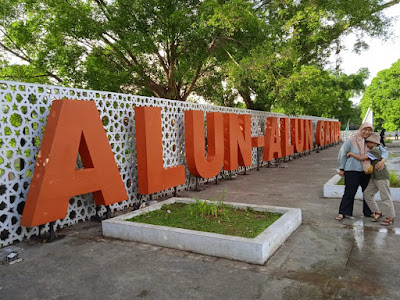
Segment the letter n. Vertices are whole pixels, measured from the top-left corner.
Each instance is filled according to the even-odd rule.
[[[313,149],[313,129],[312,120],[307,119],[305,120],[304,121],[304,151]]]
[[[251,165],[251,152],[252,148],[251,127],[251,115],[242,115],[238,116],[238,114],[228,113],[224,115],[224,170],[232,171],[237,169],[239,164],[241,166],[247,167]]]
[[[22,226],[31,227],[36,226],[64,218],[67,213],[69,199],[73,196],[92,192],[96,205],[108,205],[129,199],[117,166],[94,101],[71,100],[64,99],[53,101],[31,183],[21,221]],[[84,168],[75,170],[78,151],[81,157]]]
[[[278,124],[277,117],[268,117],[266,123],[265,141],[264,148],[263,157],[263,161],[270,161],[274,158],[278,158],[282,157],[282,153],[280,140]]]
[[[205,152],[206,145],[205,141],[204,120],[204,113],[201,111],[185,111],[185,142],[187,166],[192,175],[204,178],[210,178],[216,176],[221,170],[223,164],[224,154],[224,141],[223,118],[223,114],[215,112],[211,113],[207,113],[207,158]]]
[[[291,142],[294,147],[294,151],[297,153],[301,153],[303,151],[304,147],[304,136],[305,138],[304,131],[304,120],[300,119],[292,119],[290,120],[291,130]]]

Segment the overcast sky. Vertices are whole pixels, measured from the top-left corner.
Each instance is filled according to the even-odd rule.
[[[395,35],[391,40],[385,41],[368,38],[366,40],[370,47],[368,51],[364,51],[360,54],[352,53],[352,46],[355,40],[355,36],[350,36],[345,39],[345,43],[347,46],[348,50],[341,52],[342,62],[341,67],[346,74],[356,73],[360,68],[367,67],[370,72],[370,76],[366,83],[370,84],[371,80],[376,76],[379,71],[390,68],[393,63],[400,59],[400,3],[386,10],[386,15],[392,17],[398,17],[393,23],[393,31]],[[361,98],[352,99],[354,103],[358,103]]]

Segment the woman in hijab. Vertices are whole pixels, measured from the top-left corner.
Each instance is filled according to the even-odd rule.
[[[360,127],[356,135],[345,141],[340,150],[338,155],[339,171],[339,175],[345,178],[345,190],[339,208],[339,214],[334,218],[340,222],[346,216],[353,216],[353,208],[355,195],[359,185],[363,192],[367,186],[372,172],[370,160],[360,161],[352,157],[347,157],[347,152],[353,152],[359,155],[364,155],[369,151],[365,143],[365,139],[369,137],[373,131],[373,127],[371,123],[365,122]],[[386,149],[379,145],[379,148],[382,154],[382,161],[378,163],[375,167],[378,170],[382,170],[384,166],[385,162],[388,157],[388,153]],[[364,200],[363,201],[363,215],[369,217],[373,214]]]

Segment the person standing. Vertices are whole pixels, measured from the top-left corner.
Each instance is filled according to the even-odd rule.
[[[383,128],[380,134],[380,141],[381,145],[385,146],[383,147],[387,146],[385,144],[384,137],[385,139],[385,129]]]
[[[374,197],[379,190],[383,205],[387,206],[389,213],[386,219],[380,223],[385,226],[393,224],[395,216],[395,211],[391,195],[390,188],[390,175],[388,170],[386,166],[380,171],[374,170],[368,185],[364,192],[365,200],[367,204],[374,212],[372,218],[372,222],[376,222],[384,215],[379,208],[376,201]],[[360,156],[354,154],[350,152],[346,156],[351,156],[359,160],[363,160],[370,159],[372,165],[376,165],[382,158],[381,153],[377,146],[380,144],[380,138],[378,133],[373,133],[365,140],[366,144],[369,149],[368,155]]]
[[[395,133],[395,140],[398,140],[398,128],[396,128]]]
[[[371,135],[373,131],[373,127],[371,123],[365,122],[360,127],[356,135],[345,141],[340,150],[338,155],[339,175],[345,178],[345,190],[340,205],[338,215],[334,218],[340,222],[346,216],[352,216],[353,214],[354,199],[359,185],[363,192],[367,186],[372,172],[370,169],[371,165],[369,160],[362,161],[362,162],[352,157],[347,158],[347,153],[351,152],[360,155],[364,155],[367,153],[368,149],[365,143],[365,139]],[[378,170],[382,170],[388,157],[388,152],[379,144],[379,149],[382,154],[382,160],[374,167]],[[372,217],[372,212],[363,198],[363,214],[367,217]]]

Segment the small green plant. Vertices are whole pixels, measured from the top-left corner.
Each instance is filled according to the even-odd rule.
[[[195,214],[199,215],[202,217],[213,217],[218,218],[218,214],[219,212],[226,216],[225,212],[224,214],[224,210],[223,199],[225,198],[226,192],[225,190],[221,195],[217,195],[216,199],[210,198],[210,200],[208,200],[213,202],[202,201],[196,198],[195,197],[196,203],[192,204],[191,206],[190,213],[192,217]]]
[[[400,187],[400,180],[398,176],[392,171],[390,173],[390,187]]]
[[[385,144],[391,144],[393,142],[392,139],[385,138],[385,140],[384,138]]]

